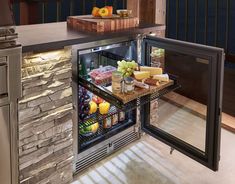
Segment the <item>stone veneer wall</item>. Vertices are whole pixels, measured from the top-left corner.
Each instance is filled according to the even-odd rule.
[[[72,99],[71,78],[72,74],[71,69],[71,48],[50,52],[35,54],[27,54],[23,56],[22,74],[23,98],[19,101],[19,105],[18,109],[19,113],[19,156],[20,184],[60,184],[69,183],[72,179],[72,164],[73,160],[72,139]]]

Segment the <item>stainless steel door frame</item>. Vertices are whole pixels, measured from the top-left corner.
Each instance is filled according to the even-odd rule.
[[[11,184],[11,154],[10,149],[11,143],[10,136],[10,123],[9,111],[10,113],[9,105],[4,106],[0,107],[0,151],[0,182],[6,184]]]
[[[18,100],[16,99],[15,101],[11,101],[10,104],[10,128],[11,146],[11,184],[19,184],[19,163],[18,152],[19,154],[18,146],[19,136],[18,138],[19,133],[18,128]]]

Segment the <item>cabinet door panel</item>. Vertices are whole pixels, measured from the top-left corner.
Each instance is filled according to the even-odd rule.
[[[7,106],[2,106],[4,107],[0,107],[0,151],[0,179],[1,183],[7,184],[11,184],[11,172],[10,165],[11,167],[10,152],[10,140],[9,121],[9,107]]]
[[[184,42],[168,39],[159,38],[148,36],[143,40],[142,64],[152,66],[162,67],[164,72],[172,75],[176,77],[178,83],[181,87],[175,91],[169,93],[146,105],[141,108],[142,113],[142,129],[149,134],[194,159],[213,170],[218,170],[220,138],[221,106],[222,96],[223,66],[224,63],[223,58],[224,54],[222,49]]]

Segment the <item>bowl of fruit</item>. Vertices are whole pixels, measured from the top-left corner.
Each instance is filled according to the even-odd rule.
[[[84,124],[80,126],[80,130],[79,131],[80,135],[87,137],[94,135],[96,132],[97,134],[97,132],[99,128],[99,123],[97,122],[91,125],[90,124],[92,123],[88,122],[85,122]]]

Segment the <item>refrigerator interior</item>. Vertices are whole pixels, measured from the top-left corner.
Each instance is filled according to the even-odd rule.
[[[78,154],[106,140],[122,131],[127,129],[136,124],[136,109],[130,109],[123,111],[116,107],[115,104],[109,103],[110,107],[108,113],[104,115],[101,114],[99,104],[101,102],[105,102],[105,100],[83,87],[79,85],[78,88],[78,120],[79,118],[78,127]],[[89,74],[95,69],[103,68],[107,66],[113,67],[117,68],[117,61],[124,59],[129,60],[136,59],[136,53],[134,45],[136,44],[133,42],[128,42],[115,45],[108,46],[102,49],[100,48],[95,48],[78,52],[79,67],[79,75],[89,81],[93,80]],[[97,106],[97,109],[95,113],[88,113],[89,110],[88,107],[91,101],[95,102],[94,106]],[[97,86],[111,86],[111,81],[99,81]],[[110,124],[111,121],[112,126],[107,128],[106,123]],[[85,105],[83,98],[87,99]]]
[[[92,148],[103,141],[112,147],[112,143],[116,140],[107,141],[136,124],[140,126],[137,131],[140,135],[141,130],[142,131],[170,146],[172,150],[176,149],[214,171],[218,170],[220,146],[220,131],[221,113],[223,69],[223,50],[214,47],[210,47],[167,39],[163,39],[149,36],[135,42],[128,42],[85,50],[78,51],[79,71],[79,76],[78,83],[86,89],[101,97],[112,105],[107,115],[96,115],[95,118],[91,116],[84,120],[90,119],[88,125],[96,123],[97,119],[99,126],[98,131],[90,136],[78,135],[78,153],[86,152],[87,148]],[[129,60],[141,61],[142,71],[146,70],[151,73],[150,82],[154,79],[158,79],[157,83],[151,84],[147,91],[129,101],[125,102],[118,96],[106,89],[112,84],[112,81],[95,80],[91,73],[95,69],[109,67],[117,68],[117,61],[122,59]],[[114,114],[119,114],[119,111],[125,111],[125,121],[121,122],[109,129],[104,129],[104,120],[106,120]],[[146,67],[146,66],[159,67],[163,70],[164,80],[162,75],[156,76],[150,72],[160,71],[159,69]],[[79,132],[87,122],[83,120],[78,122]],[[85,164],[86,160],[80,155],[80,161],[77,166],[81,163]],[[112,153],[106,147],[102,153]],[[92,94],[86,91],[89,95],[88,99],[92,99]],[[119,137],[119,140],[125,141],[126,138]],[[84,113],[84,108],[79,111]],[[131,137],[126,140],[134,140]],[[94,155],[94,153],[89,152],[89,154]]]

